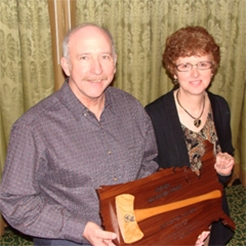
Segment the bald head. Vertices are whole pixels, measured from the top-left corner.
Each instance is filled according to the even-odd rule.
[[[69,53],[70,41],[72,37],[76,34],[80,33],[81,35],[79,36],[83,38],[83,34],[88,34],[88,32],[96,34],[94,32],[103,34],[109,41],[111,45],[111,50],[114,57],[116,55],[115,51],[115,47],[113,38],[110,32],[106,29],[98,25],[89,23],[87,24],[83,24],[69,31],[64,38],[62,46],[63,52],[63,57],[65,57],[69,62],[70,58]]]

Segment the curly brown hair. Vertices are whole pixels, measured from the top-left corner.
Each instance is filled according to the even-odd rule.
[[[171,35],[166,39],[166,44],[164,52],[162,56],[163,65],[169,74],[172,79],[175,74],[176,70],[175,63],[179,57],[185,57],[205,55],[211,54],[212,58],[213,65],[212,69],[212,73],[215,74],[219,66],[220,60],[220,47],[216,43],[213,37],[208,32],[206,29],[200,26],[187,26],[189,27],[182,28],[178,30]]]

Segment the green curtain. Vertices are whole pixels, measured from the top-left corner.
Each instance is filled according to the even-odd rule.
[[[40,0],[36,1],[30,0],[0,0],[0,111],[0,173],[1,175],[4,163],[10,130],[15,120],[21,116],[26,110],[39,101],[50,94],[54,91],[54,84],[52,62],[52,56],[49,19],[47,4],[47,0]]]
[[[246,122],[245,118],[246,102],[245,98],[246,32],[246,0],[128,0],[76,0],[76,20],[77,24],[84,22],[95,22],[108,28],[114,36],[118,55],[117,72],[114,85],[130,93],[137,98],[144,106],[172,88],[172,84],[162,67],[161,58],[166,37],[181,27],[189,25],[201,25],[208,29],[214,36],[221,48],[221,66],[211,86],[211,91],[225,97],[230,105],[232,116],[231,122],[233,135],[233,143],[236,148],[236,160],[246,172]],[[1,174],[6,152],[10,129],[15,120],[34,104],[54,91],[54,82],[49,17],[47,0],[0,0],[0,84],[0,174]]]
[[[210,90],[215,93],[219,94],[227,100],[231,109],[231,122],[233,137],[233,143],[236,149],[236,161],[240,164],[244,171],[246,171],[246,161],[245,157],[246,149],[246,123],[245,116],[246,104],[245,100],[246,58],[246,30],[245,26],[246,20],[246,0],[151,0],[77,0],[77,9],[76,16],[77,24],[85,22],[95,22],[104,26],[111,31],[115,39],[118,56],[117,71],[114,85],[130,93],[138,99],[144,106],[172,88],[172,84],[162,67],[161,59],[166,37],[178,29],[188,25],[199,25],[205,27],[215,38],[221,49],[221,66],[212,83]],[[236,169],[240,169],[237,165]]]

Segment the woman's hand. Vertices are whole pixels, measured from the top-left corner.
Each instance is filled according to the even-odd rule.
[[[210,233],[210,231],[203,231],[198,237],[197,242],[196,240],[195,246],[203,246],[204,245],[204,241],[206,240]]]
[[[216,155],[216,162],[214,166],[215,170],[216,168],[217,173],[223,176],[227,176],[231,174],[232,169],[234,165],[234,158],[230,155],[227,153],[223,153],[221,152]]]

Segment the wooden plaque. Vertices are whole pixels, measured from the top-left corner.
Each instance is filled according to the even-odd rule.
[[[170,168],[159,171],[145,178],[123,184],[108,186],[102,186],[97,190],[100,201],[100,212],[105,230],[117,233],[117,239],[113,242],[118,245],[194,245],[198,236],[202,231],[207,230],[210,224],[214,221],[222,220],[222,222],[233,230],[235,229],[235,223],[222,211],[222,198],[223,188],[218,179],[214,166],[215,160],[212,149],[213,145],[206,141],[206,152],[202,160],[203,164],[200,177],[186,167],[182,168]]]

